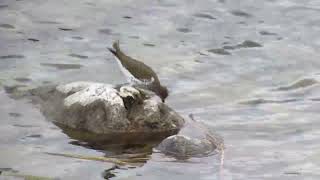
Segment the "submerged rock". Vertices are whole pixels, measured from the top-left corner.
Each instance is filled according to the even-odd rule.
[[[159,150],[165,154],[176,157],[176,158],[183,159],[190,157],[200,157],[209,155],[213,153],[213,152],[216,148],[216,146],[211,144],[209,140],[203,139],[191,138],[187,136],[183,135],[172,135],[161,142],[157,148]]]
[[[189,116],[191,120],[187,121],[183,129],[177,135],[173,135],[163,140],[156,148],[156,149],[165,154],[174,157],[178,159],[187,159],[191,157],[202,157],[212,155],[223,151],[224,147],[224,143],[222,138],[218,135],[210,130],[205,126],[199,122],[194,120],[192,115]]]

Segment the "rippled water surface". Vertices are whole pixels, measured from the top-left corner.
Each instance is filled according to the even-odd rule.
[[[201,1],[187,0],[176,1],[162,0],[153,1],[141,0],[64,0],[54,1],[32,0],[0,0],[0,116],[0,168],[11,168],[22,173],[42,176],[57,177],[63,179],[102,179],[102,173],[113,165],[109,163],[53,156],[45,152],[58,152],[80,154],[95,156],[104,156],[106,152],[73,144],[71,139],[58,128],[43,117],[37,106],[24,99],[16,100],[9,97],[7,92],[14,91],[13,85],[23,88],[37,87],[46,84],[86,80],[113,83],[125,82],[125,80],[112,56],[106,49],[115,40],[119,39],[123,48],[127,53],[153,67],[160,77],[161,81],[169,87],[170,93],[167,103],[185,117],[190,113],[213,129],[224,138],[226,147],[223,168],[219,170],[220,164],[219,157],[192,158],[187,161],[178,161],[155,152],[143,166],[115,170],[113,179],[178,180],[198,179],[207,180],[222,178],[227,180],[270,179],[306,180],[320,178],[320,92],[320,53],[320,2],[316,0],[267,0],[263,1],[247,0],[205,0]]]

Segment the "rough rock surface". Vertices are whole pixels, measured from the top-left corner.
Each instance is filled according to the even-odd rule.
[[[55,122],[74,129],[83,130],[97,134],[120,133],[147,133],[179,130],[183,126],[184,122],[183,118],[165,104],[163,104],[159,98],[151,92],[130,86],[123,86],[116,88],[108,84],[88,82],[74,82],[67,84],[57,86],[51,90],[38,90],[33,94],[39,94],[42,101],[42,110],[47,117],[51,117]]]
[[[186,121],[184,128],[178,133],[180,134],[170,136],[163,140],[156,148],[158,150],[167,155],[174,157],[178,159],[186,159],[192,157],[202,157],[214,154],[220,151],[223,151],[224,145],[222,137],[221,137],[207,128],[207,127],[197,121],[193,120],[193,117],[191,117],[191,120]]]
[[[159,150],[165,154],[176,157],[176,158],[180,158],[182,159],[190,157],[197,157],[206,156],[212,154],[216,147],[215,145],[211,144],[211,142],[205,139],[203,139],[191,138],[185,135],[172,135],[161,142],[157,148]]]

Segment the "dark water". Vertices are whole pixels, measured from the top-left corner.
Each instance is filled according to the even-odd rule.
[[[316,0],[270,0],[260,1],[248,0],[238,1],[234,0],[198,1],[191,0],[173,1],[166,0],[150,1],[63,0],[57,1],[29,0],[16,1],[2,0],[0,4],[0,83],[2,87],[18,86],[27,89],[45,84],[86,80],[110,83],[124,82],[125,80],[113,59],[106,49],[115,40],[119,39],[124,50],[134,57],[141,59],[156,70],[164,84],[168,85],[171,93],[167,103],[183,115],[194,113],[196,117],[225,138],[226,151],[222,175],[223,179],[291,179],[320,179],[320,130],[319,111],[320,93],[319,79],[320,57],[320,2]],[[71,153],[92,156],[106,156],[105,152],[77,145],[57,127],[45,119],[37,107],[26,100],[11,100],[3,88],[0,92],[0,133],[0,168],[10,168],[26,174],[55,177],[63,179],[102,179],[102,173],[113,165],[109,163],[52,156],[45,152]],[[210,180],[219,178],[219,157],[194,158],[187,161],[177,161],[158,153],[152,153],[148,161],[140,167],[113,170],[116,179],[137,179]]]

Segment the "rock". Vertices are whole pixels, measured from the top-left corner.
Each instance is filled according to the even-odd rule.
[[[194,120],[192,115],[190,120],[186,121],[184,128],[177,135],[173,135],[163,140],[156,148],[156,149],[165,154],[174,157],[178,159],[186,159],[192,157],[202,157],[212,155],[217,153],[223,151],[224,145],[222,137],[218,135],[210,130],[205,126],[199,122]]]
[[[156,133],[163,133],[167,132],[166,137],[178,132],[184,123],[184,119],[160,100],[153,92],[136,87],[130,86],[121,86],[117,89],[112,85],[108,84],[89,82],[74,82],[68,84],[56,86],[52,88],[39,88],[32,90],[32,94],[38,97],[41,105],[41,110],[44,115],[60,126],[91,133],[100,135],[121,134],[129,134],[130,138],[134,138],[133,134],[139,134],[143,136],[153,135]]]
[[[85,142],[91,147],[108,149],[108,145],[113,144],[112,148],[117,151],[117,148],[121,150],[123,144],[129,145],[132,144],[148,144],[153,147],[157,145],[156,149],[167,155],[172,156],[178,159],[186,159],[192,157],[202,157],[212,155],[223,149],[223,139],[208,129],[207,127],[196,121],[190,115],[190,120],[186,121],[177,113],[161,101],[159,97],[152,92],[147,90],[145,86],[141,85],[132,86],[128,85],[121,85],[115,86],[108,84],[89,82],[75,82],[61,85],[51,85],[43,86],[21,94],[31,95],[33,102],[39,103],[41,110],[46,117],[62,129],[70,138],[81,142]],[[121,145],[115,149],[115,144]]]
[[[183,135],[172,135],[161,142],[157,148],[159,150],[165,154],[168,155],[173,156],[179,159],[183,159],[191,157],[200,157],[210,155],[216,148],[216,146],[212,145],[209,140],[203,139],[191,138],[187,136]]]
[[[92,132],[99,134],[108,132],[109,131],[125,131],[129,126],[129,121],[126,117],[126,109],[124,108],[124,104],[116,89],[110,88],[110,86],[96,83],[97,84],[91,84],[87,87],[82,90],[72,93],[74,88],[79,88],[77,83],[75,87],[71,87],[70,91],[59,91],[64,93],[67,95],[63,101],[62,118],[57,118],[58,122],[73,128],[86,130]],[[58,86],[56,90],[65,90],[63,86]]]

